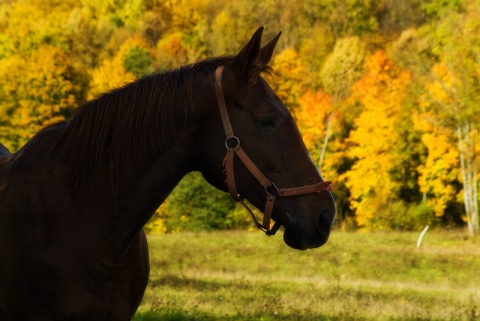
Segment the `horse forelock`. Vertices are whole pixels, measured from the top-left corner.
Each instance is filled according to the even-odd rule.
[[[249,76],[249,83],[251,84],[255,84],[260,74],[266,74],[271,76],[273,73],[273,69],[268,65],[266,65],[260,62],[261,61],[256,61],[253,67],[250,71]]]

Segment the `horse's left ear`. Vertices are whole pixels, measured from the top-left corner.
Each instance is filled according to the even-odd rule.
[[[259,56],[260,52],[261,39],[264,27],[260,27],[253,35],[249,42],[244,46],[234,59],[231,64],[231,69],[235,74],[237,78],[242,79],[248,79],[249,75],[249,71]]]
[[[279,32],[270,42],[263,47],[261,48],[260,53],[258,59],[264,66],[268,65],[269,62],[273,54],[274,49],[277,43],[282,32]]]

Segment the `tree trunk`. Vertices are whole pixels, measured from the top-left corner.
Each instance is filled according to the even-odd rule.
[[[473,124],[466,122],[457,127],[458,144],[463,185],[464,201],[465,211],[467,218],[468,229],[470,236],[473,236],[479,232],[478,208],[477,177],[478,170],[475,160],[474,138],[473,136],[474,128]]]
[[[320,152],[319,160],[318,165],[319,170],[321,171],[324,157],[328,143],[329,140],[331,136],[331,129],[334,117],[335,112],[335,108],[333,108],[333,109],[329,116],[326,132],[322,148]]]

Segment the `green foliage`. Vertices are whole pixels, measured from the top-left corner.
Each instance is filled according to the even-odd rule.
[[[333,97],[336,102],[340,102],[350,95],[350,90],[354,81],[358,80],[364,71],[363,68],[363,64],[365,57],[365,44],[357,37],[350,37],[348,38],[338,39],[332,52],[326,59],[320,72],[320,76],[322,81],[322,86],[327,93]]]
[[[127,72],[131,73],[137,78],[141,77],[141,76],[149,74],[153,72],[152,64],[154,60],[151,54],[143,48],[136,46],[131,49],[125,54],[123,62],[123,66]]]
[[[427,17],[432,20],[440,18],[444,15],[452,12],[453,11],[457,11],[461,9],[462,4],[463,0],[432,0],[430,1],[423,1],[422,5],[422,9],[423,9]]]
[[[366,0],[348,0],[340,2],[332,0],[314,0],[309,3],[316,14],[327,21],[329,26],[336,37],[354,36],[360,36],[377,32],[379,30],[381,14],[384,1]]]
[[[165,227],[167,232],[174,232],[182,230],[188,230],[193,231],[217,229],[245,228],[250,222],[248,214],[244,211],[240,212],[236,210],[235,202],[230,197],[227,193],[221,192],[206,183],[200,173],[191,173],[182,180],[170,195],[166,202],[161,206],[158,216],[165,221]]]

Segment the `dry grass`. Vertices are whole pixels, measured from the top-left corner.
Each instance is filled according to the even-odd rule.
[[[302,252],[292,250],[285,246],[280,236],[268,238],[258,232],[231,231],[210,233],[184,233],[149,237],[152,268],[150,282],[142,304],[134,320],[227,320],[411,320],[480,320],[480,246],[460,232],[428,232],[420,249],[416,248],[417,233],[348,233],[334,232],[328,244],[319,249]]]

